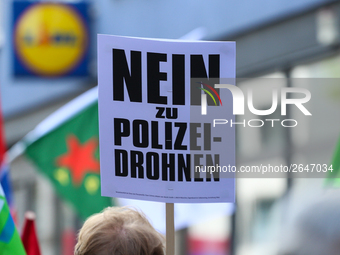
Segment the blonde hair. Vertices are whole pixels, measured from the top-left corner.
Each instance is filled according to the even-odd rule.
[[[145,216],[145,215],[128,207],[108,207],[102,212],[94,215],[87,219],[80,231],[78,237],[78,241],[75,247],[74,255],[164,255],[164,237],[154,229]]]

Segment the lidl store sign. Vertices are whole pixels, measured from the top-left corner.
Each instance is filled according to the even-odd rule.
[[[14,2],[14,24],[13,33],[14,61],[14,75],[60,76],[87,75],[88,53],[89,40],[87,6],[86,3],[69,4],[24,2]]]

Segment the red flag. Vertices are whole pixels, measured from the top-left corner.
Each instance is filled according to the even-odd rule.
[[[65,229],[62,235],[62,254],[65,255],[73,255],[74,253],[74,248],[76,244],[77,237],[76,232],[72,229]]]
[[[25,217],[25,221],[21,239],[22,239],[23,244],[26,251],[27,255],[41,255],[37,236],[35,226],[35,214],[32,212],[26,212]]]
[[[4,157],[6,150],[4,137],[3,122],[1,108],[0,109],[0,163],[2,164],[4,160]]]
[[[1,102],[0,104],[0,184],[1,184],[7,200],[14,222],[16,222],[16,211],[14,207],[12,190],[10,180],[9,165],[7,164],[6,157],[6,145],[4,131],[4,124],[1,109]]]

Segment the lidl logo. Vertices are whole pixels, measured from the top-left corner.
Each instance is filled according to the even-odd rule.
[[[26,69],[27,73],[44,76],[59,76],[76,72],[80,74],[78,69],[82,67],[86,71],[86,63],[81,63],[86,60],[89,38],[87,27],[84,17],[81,13],[75,6],[65,4],[49,3],[26,4],[26,8],[19,8],[17,17],[14,26],[14,44],[17,62],[15,67],[17,74],[26,74],[21,70]],[[16,3],[20,6],[21,3]]]

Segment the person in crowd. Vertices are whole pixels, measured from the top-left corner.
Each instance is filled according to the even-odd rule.
[[[78,239],[75,249],[74,255],[164,255],[164,237],[154,229],[143,213],[128,207],[108,207],[100,213],[95,214],[88,218],[79,232]]]
[[[340,192],[336,190],[325,195],[303,210],[296,220],[294,226],[294,235],[290,237],[290,242],[286,244],[285,249],[281,249],[280,255],[340,255]]]

